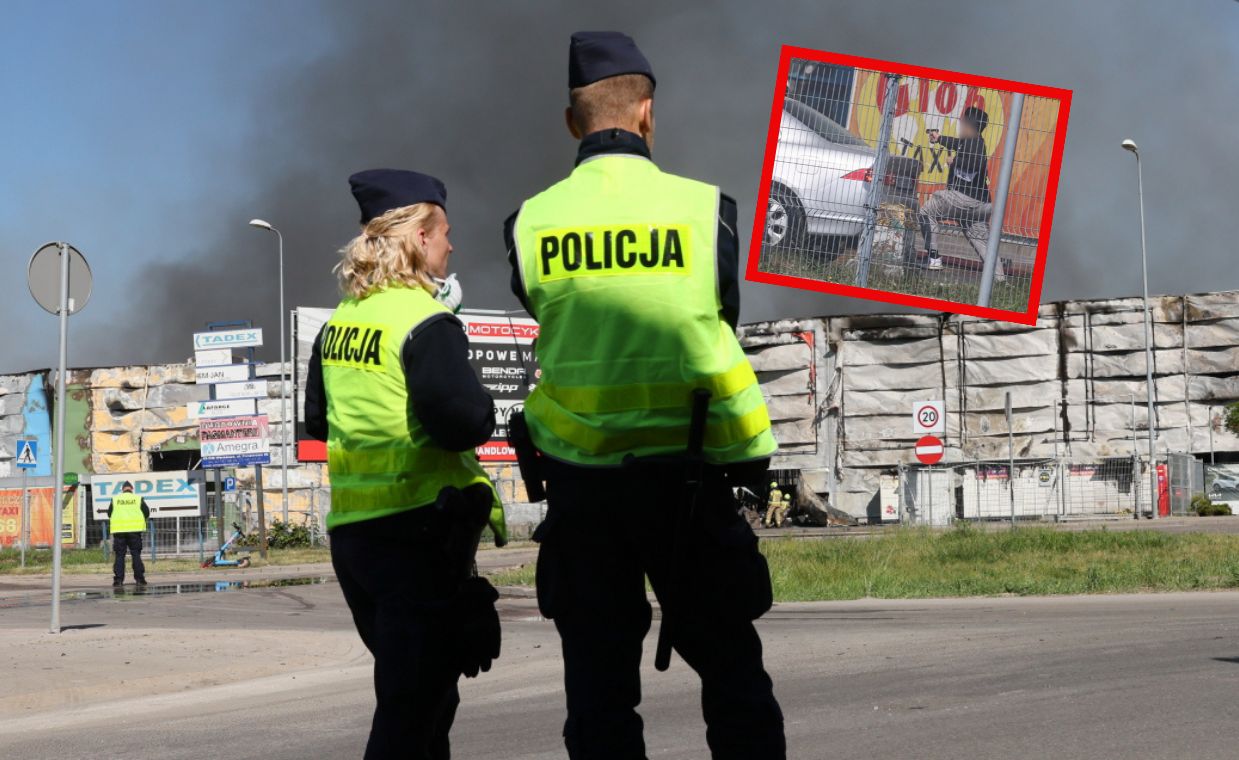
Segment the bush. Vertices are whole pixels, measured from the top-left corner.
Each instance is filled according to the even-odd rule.
[[[307,525],[294,525],[283,522],[277,519],[272,522],[267,532],[268,547],[274,549],[297,548],[307,548],[312,546],[311,534]],[[238,542],[241,546],[255,547],[259,545],[260,536],[258,530],[243,536]]]
[[[1232,515],[1232,510],[1228,505],[1221,503],[1213,503],[1204,493],[1197,493],[1192,498],[1190,509],[1199,516],[1217,516]]]

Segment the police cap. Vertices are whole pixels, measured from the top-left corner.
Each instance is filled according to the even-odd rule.
[[[442,181],[432,176],[413,171],[388,169],[374,169],[355,173],[349,179],[351,190],[360,208],[362,225],[391,210],[420,203],[432,203],[446,209],[446,188]]]
[[[631,37],[620,32],[609,31],[575,32],[571,38],[569,60],[569,88],[574,90],[607,78],[628,74],[642,74],[649,78],[652,84],[657,84],[650,65]]]

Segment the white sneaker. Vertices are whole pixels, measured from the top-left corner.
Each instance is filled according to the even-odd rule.
[[[930,270],[941,270],[943,267],[942,259],[940,258],[930,257],[928,263],[927,268]]]

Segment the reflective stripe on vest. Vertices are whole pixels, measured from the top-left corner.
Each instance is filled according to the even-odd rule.
[[[462,489],[482,482],[495,491],[473,451],[451,452],[435,446],[411,410],[401,353],[406,338],[415,327],[435,315],[450,312],[421,288],[390,288],[360,299],[343,300],[324,327],[320,344],[324,385],[328,401],[328,463],[332,494],[327,523],[329,530],[340,525],[377,518],[434,503],[443,487],[453,486]],[[491,525],[497,536],[507,540],[502,507],[496,494],[492,503]]]
[[[114,495],[112,499],[112,513],[110,519],[109,529],[111,533],[146,532],[146,521],[141,509],[141,497],[135,494],[122,492]]]
[[[570,176],[525,203],[518,214],[514,231],[520,274],[530,308],[541,326],[536,351],[543,377],[524,405],[532,437],[539,448],[552,457],[584,465],[616,465],[629,453],[639,456],[680,452],[686,446],[692,390],[706,387],[712,394],[706,437],[706,458],[719,464],[768,457],[776,448],[757,379],[732,330],[722,319],[716,272],[716,241],[719,193],[713,186],[663,173],[641,156],[607,155],[583,161]]]

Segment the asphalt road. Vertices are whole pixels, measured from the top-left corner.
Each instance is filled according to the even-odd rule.
[[[1239,592],[1105,597],[854,602],[781,605],[761,623],[770,668],[785,711],[791,758],[1175,758],[1239,758]],[[371,707],[369,656],[356,640],[337,585],[328,584],[71,602],[64,605],[65,634],[46,635],[46,608],[23,601],[0,609],[0,758],[261,758],[265,760],[360,757]],[[462,684],[463,701],[453,735],[456,758],[560,758],[563,711],[556,635],[527,599],[504,599],[505,649],[495,671]],[[667,675],[646,670],[644,714],[650,758],[706,758],[693,675],[678,659]],[[652,659],[653,634],[647,642],[647,662]]]

